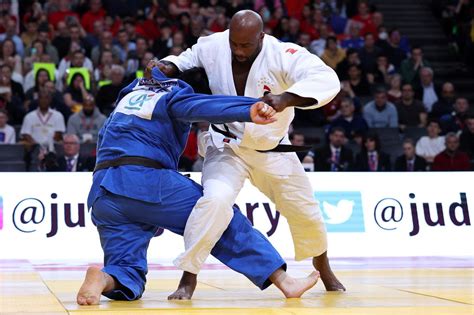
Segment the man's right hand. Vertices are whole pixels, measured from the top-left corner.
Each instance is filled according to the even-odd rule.
[[[272,123],[278,120],[273,116],[276,114],[276,110],[270,106],[263,102],[258,102],[254,104],[253,104],[250,109],[250,114],[252,121],[256,124],[261,124],[263,125]]]
[[[157,64],[157,65],[161,72],[162,72],[168,77],[174,77],[178,75],[179,71],[179,70],[176,65],[168,61],[159,61]]]

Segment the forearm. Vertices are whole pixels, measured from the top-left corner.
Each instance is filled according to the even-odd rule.
[[[318,103],[318,102],[315,98],[302,97],[298,95],[289,92],[285,92],[281,95],[283,101],[286,105],[286,107],[306,107],[311,106]]]

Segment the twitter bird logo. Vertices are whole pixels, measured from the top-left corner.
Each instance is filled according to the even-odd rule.
[[[323,203],[323,210],[328,218],[325,222],[329,224],[341,224],[348,221],[353,213],[354,201],[350,200],[343,199],[338,201],[337,206],[325,201]]]
[[[358,191],[319,191],[315,193],[315,198],[319,201],[328,232],[364,232],[365,230],[363,211],[361,193]]]

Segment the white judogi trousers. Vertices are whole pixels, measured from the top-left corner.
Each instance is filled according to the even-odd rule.
[[[295,153],[278,153],[274,152],[262,153],[242,147],[229,147],[217,148],[210,139],[209,133],[203,133],[199,141],[206,146],[206,157],[204,161],[202,183],[204,190],[204,196],[200,198],[187,221],[184,233],[185,245],[185,251],[173,262],[177,267],[185,271],[197,274],[213,247],[227,227],[233,216],[232,207],[247,178],[276,205],[276,209],[287,219],[292,234],[295,251],[295,259],[300,260],[321,255],[327,250],[327,236],[319,205],[313,195],[313,190],[302,166]]]

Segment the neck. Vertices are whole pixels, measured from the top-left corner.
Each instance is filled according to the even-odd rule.
[[[42,114],[46,114],[49,110],[49,107],[45,107],[47,108],[39,108],[39,109]]]

